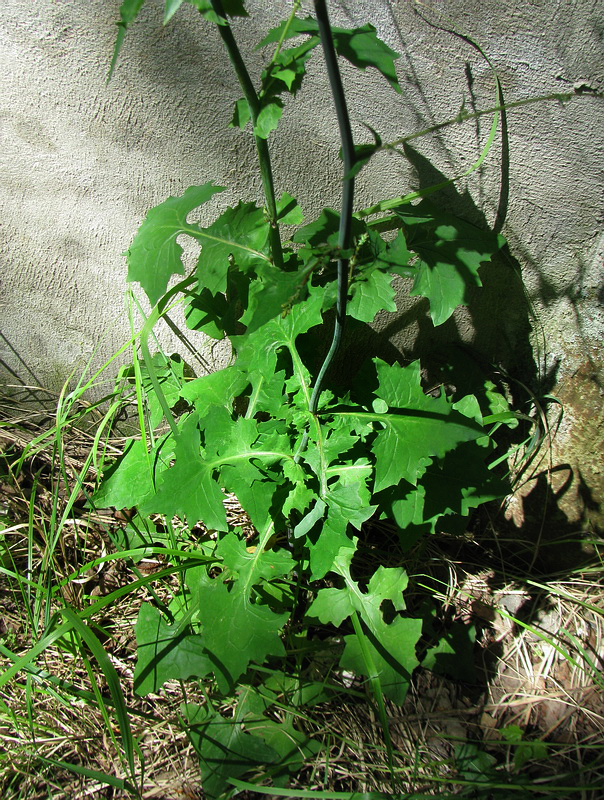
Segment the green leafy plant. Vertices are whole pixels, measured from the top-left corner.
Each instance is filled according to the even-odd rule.
[[[128,251],[128,281],[140,283],[153,308],[140,334],[140,357],[124,377],[136,384],[143,436],[129,441],[122,456],[107,470],[93,501],[97,507],[135,507],[140,521],[155,515],[181,519],[190,529],[202,522],[208,532],[199,545],[206,560],[183,571],[180,589],[166,609],[144,603],[137,622],[138,662],[133,682],[138,693],[157,691],[167,680],[204,679],[209,687],[205,705],[184,703],[182,717],[202,763],[205,792],[212,798],[229,791],[229,780],[260,772],[281,786],[315,745],[297,728],[294,708],[326,698],[329,682],[309,678],[305,667],[318,652],[331,652],[331,670],[345,670],[367,679],[379,711],[391,755],[384,697],[402,704],[415,667],[424,620],[405,609],[406,570],[365,556],[363,524],[387,518],[399,528],[401,553],[452,516],[466,518],[477,505],[505,493],[507,485],[488,468],[495,446],[491,433],[501,424],[515,422],[504,398],[486,378],[476,380],[468,392],[425,392],[419,362],[402,365],[376,357],[338,389],[332,369],[348,318],[367,325],[381,312],[396,313],[395,277],[413,278],[412,294],[428,298],[433,324],[442,325],[480,282],[479,267],[502,247],[503,239],[440,210],[416,193],[354,212],[354,177],[383,143],[375,133],[375,145],[354,146],[338,64],[338,55],[362,70],[375,67],[398,94],[394,53],[369,25],[352,30],[330,27],[325,1],[315,0],[316,18],[299,18],[297,1],[289,18],[267,34],[258,47],[275,48],[256,89],[249,76],[228,19],[247,15],[241,0],[188,0],[218,29],[245,95],[235,102],[232,126],[252,125],[265,197],[263,206],[244,199],[204,228],[194,214],[224,188],[211,183],[192,187],[149,211]],[[325,209],[308,222],[292,195],[275,196],[268,143],[283,113],[286,97],[299,91],[312,50],[322,46],[341,134],[343,165],[341,210]],[[183,303],[188,328],[216,339],[230,339],[233,363],[216,373],[191,378],[181,359],[149,353],[149,336],[176,303]],[[127,27],[134,21],[145,0],[124,0],[112,71]],[[429,668],[455,657],[455,637],[428,650],[423,659]],[[231,525],[225,510],[225,493],[235,495],[254,529]],[[179,238],[185,236],[201,246],[196,267],[187,275]],[[168,22],[184,0],[167,0],[165,17]],[[289,240],[281,234],[284,225],[295,228]]]

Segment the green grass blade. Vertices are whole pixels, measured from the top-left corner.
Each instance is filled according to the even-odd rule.
[[[136,770],[134,758],[135,752],[135,747],[130,725],[128,713],[118,674],[103,647],[88,626],[84,624],[77,614],[70,609],[64,609],[62,613],[66,620],[87,645],[98,663],[106,679],[113,702],[121,734],[122,744],[125,751],[130,771],[130,776],[135,783]]]
[[[40,755],[36,755],[36,759],[44,763],[61,769],[65,769],[76,774],[96,780],[100,782],[119,789],[123,791],[127,791],[137,793],[136,788],[126,780],[108,774],[100,771],[90,769],[82,766],[59,760],[51,759]]]
[[[232,778],[227,778],[228,782],[239,789],[261,794],[265,794],[277,797],[300,798],[317,798],[317,800],[433,800],[434,795],[412,793],[400,794],[386,794],[379,792],[343,792],[290,789],[270,786],[261,786]],[[440,795],[441,800],[447,800],[452,796]]]

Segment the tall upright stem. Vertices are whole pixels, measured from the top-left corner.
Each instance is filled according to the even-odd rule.
[[[321,42],[324,53],[330,86],[337,116],[343,155],[344,171],[338,245],[340,250],[344,251],[350,248],[354,191],[354,178],[348,177],[353,167],[355,159],[354,146],[350,122],[325,0],[314,0],[314,4]],[[338,286],[335,327],[331,345],[316,381],[310,403],[310,413],[316,413],[324,378],[340,346],[345,322],[348,288],[348,259],[340,257],[337,264]]]
[[[277,216],[276,200],[270,156],[267,140],[255,134],[255,139],[266,206],[270,224],[269,238],[273,260],[278,268],[283,268],[283,254]],[[224,20],[224,24],[218,25],[218,31],[223,41],[249,107],[252,122],[255,127],[261,109],[260,102],[226,17],[222,4],[222,0],[211,0],[212,8],[219,17]]]

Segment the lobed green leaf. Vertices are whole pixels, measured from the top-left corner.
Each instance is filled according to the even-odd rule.
[[[430,314],[435,325],[439,325],[446,321],[457,307],[468,303],[470,288],[482,286],[478,271],[482,263],[490,261],[492,257],[506,243],[503,237],[477,228],[469,223],[437,209],[424,199],[419,205],[395,212],[404,226],[408,247],[420,257],[415,265],[416,275],[411,296],[426,296],[430,302]]]
[[[208,201],[215,194],[225,189],[208,182],[202,186],[190,186],[181,197],[171,197],[159,205],[149,211],[138,231],[127,254],[128,262],[128,282],[139,281],[153,306],[165,293],[170,279],[174,274],[184,275],[185,271],[182,256],[183,251],[177,240],[178,235],[187,234],[199,239],[199,225],[187,223],[188,214]]]
[[[199,618],[202,623],[204,642],[213,663],[213,668],[219,687],[227,695],[237,680],[247,669],[251,661],[262,664],[268,656],[282,656],[286,653],[279,634],[289,617],[289,613],[276,614],[267,606],[252,602],[240,580],[228,585],[219,578],[205,581],[196,589],[199,599]]]

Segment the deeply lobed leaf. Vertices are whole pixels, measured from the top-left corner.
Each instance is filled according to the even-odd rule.
[[[215,186],[212,182],[200,186],[190,186],[181,197],[171,197],[149,211],[138,231],[127,254],[128,260],[128,281],[138,281],[153,305],[159,300],[166,291],[170,278],[175,274],[184,275],[184,265],[182,261],[183,248],[177,242],[178,235],[185,234],[199,238],[200,229],[198,225],[186,222],[188,214],[208,201],[214,194],[224,191],[224,187]]]

